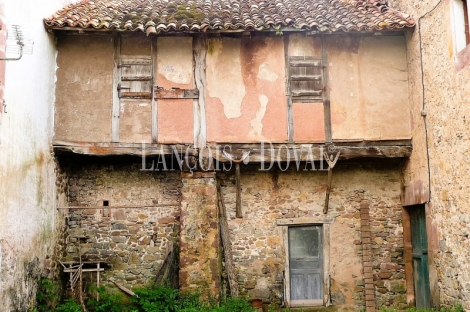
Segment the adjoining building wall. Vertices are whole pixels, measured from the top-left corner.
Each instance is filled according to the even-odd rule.
[[[64,195],[63,175],[56,166],[51,151],[51,141],[53,136],[56,53],[53,36],[44,30],[43,18],[72,2],[67,0],[27,1],[2,1],[1,18],[4,26],[19,25],[34,42],[33,53],[24,55],[20,61],[0,61],[0,68],[5,67],[4,92],[3,101],[0,105],[6,104],[6,109],[1,109],[0,136],[0,153],[1,157],[0,170],[0,293],[1,311],[26,311],[31,308],[35,298],[38,279],[42,276],[55,277],[57,272],[54,255],[58,254],[57,244],[64,226],[64,217],[54,208],[65,200]]]
[[[470,247],[469,235],[470,207],[468,192],[469,181],[468,177],[469,165],[468,152],[470,146],[468,132],[470,85],[470,45],[458,52],[454,23],[459,13],[455,6],[457,1],[422,1],[418,6],[407,1],[395,0],[391,4],[408,12],[418,22],[415,32],[407,36],[408,69],[410,85],[410,101],[412,116],[414,150],[405,171],[405,188],[403,196],[404,205],[427,203],[427,229],[429,247],[431,294],[434,305],[448,306],[460,301],[466,310],[470,309],[470,261],[468,257],[468,251]]]

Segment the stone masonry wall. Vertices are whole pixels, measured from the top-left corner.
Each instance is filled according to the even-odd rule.
[[[337,164],[333,172],[333,187],[330,199],[330,208],[327,216],[335,220],[330,226],[330,266],[332,303],[341,309],[356,310],[365,309],[365,301],[361,230],[361,205],[368,204],[370,213],[370,245],[373,286],[377,308],[388,307],[403,309],[406,305],[400,199],[401,181],[401,162],[390,161],[386,163],[350,163],[349,165]],[[326,172],[298,172],[293,170],[262,172],[242,166],[241,186],[243,218],[235,218],[235,184],[234,175],[227,173],[219,173],[218,177],[226,205],[234,258],[239,274],[240,292],[253,298],[261,298],[266,302],[281,303],[283,299],[283,277],[286,259],[282,227],[276,225],[276,219],[323,216],[322,212],[325,195],[327,176]]]
[[[101,275],[104,282],[114,280],[120,284],[129,286],[144,285],[154,279],[163,262],[172,242],[178,245],[179,221],[179,204],[181,184],[179,173],[142,172],[138,164],[98,164],[93,164],[69,166],[69,206],[103,206],[103,201],[108,200],[110,208],[90,209],[70,209],[67,219],[68,227],[66,240],[67,250],[64,261],[77,261],[81,255],[83,261],[106,261],[105,271]],[[116,209],[112,206],[130,207]]]
[[[469,233],[470,203],[468,192],[470,184],[469,173],[469,152],[470,148],[469,125],[470,108],[468,104],[470,95],[470,44],[460,52],[456,50],[454,23],[456,11],[454,5],[459,1],[447,1],[425,0],[419,2],[400,0],[392,0],[393,6],[410,14],[417,22],[416,30],[407,34],[407,44],[410,102],[412,113],[414,151],[405,172],[405,184],[407,188],[405,202],[409,205],[427,203],[427,218],[431,295],[434,305],[450,306],[458,301],[464,305],[465,309],[470,310],[470,259],[467,254],[470,247]],[[419,194],[429,194],[424,201],[415,200]],[[424,108],[426,117],[420,114]],[[428,180],[431,185],[427,188]]]

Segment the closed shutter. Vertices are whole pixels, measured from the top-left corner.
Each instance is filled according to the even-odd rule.
[[[152,86],[153,82],[152,71],[152,58],[149,56],[127,56],[121,58],[121,62],[118,66],[120,70],[120,83],[118,84],[119,98],[152,99]]]
[[[289,57],[289,69],[290,89],[290,93],[293,102],[309,102],[322,101],[323,99],[324,84],[323,77],[323,64],[322,59],[311,57],[297,57]]]

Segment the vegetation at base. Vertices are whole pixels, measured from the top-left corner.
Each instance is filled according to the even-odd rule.
[[[201,292],[182,292],[167,286],[159,286],[151,285],[151,286],[132,290],[137,296],[130,297],[120,293],[113,292],[103,286],[98,288],[93,286],[91,289],[95,294],[93,299],[89,299],[86,303],[86,309],[90,312],[255,312],[256,310],[251,307],[247,299],[243,298],[229,298],[220,304],[215,300],[200,300],[201,296]],[[59,287],[51,280],[43,277],[38,283],[38,291],[36,297],[36,308],[31,312],[43,312],[47,311],[64,312],[82,312],[82,308],[76,300],[69,298],[58,305],[59,297]],[[461,304],[457,303],[453,306],[448,308],[434,309],[428,310],[424,309],[408,308],[406,312],[464,312],[465,310]],[[392,309],[382,308],[380,312],[394,312],[397,310]],[[269,311],[277,311],[277,309],[270,307]],[[288,309],[281,309],[285,312],[291,311]],[[98,293],[99,300],[95,297]]]
[[[165,286],[151,286],[133,290],[137,296],[129,297],[119,293],[114,293],[105,287],[93,287],[91,289],[95,294],[93,299],[89,299],[86,303],[86,309],[90,312],[255,312],[246,299],[240,298],[230,298],[220,304],[214,300],[200,300],[201,294],[197,292],[187,293],[183,293],[176,289]],[[33,312],[51,311],[60,312],[81,312],[82,308],[76,300],[68,298],[58,306],[49,304],[57,295],[52,294],[53,287],[48,285],[53,283],[49,280],[42,283],[48,287],[40,287],[36,297],[37,305]],[[99,300],[95,297],[98,293]]]
[[[456,303],[454,306],[447,308],[444,307],[440,309],[439,310],[434,308],[429,310],[430,309],[422,309],[410,308],[405,311],[410,312],[465,312],[465,311],[463,307],[460,303]],[[381,311],[382,312],[394,312],[397,310],[391,309],[382,308]]]
[[[51,279],[47,278],[41,278],[38,282],[38,289],[37,293],[36,298],[37,305],[35,311],[42,312],[53,311],[58,303],[59,299],[58,291],[59,293],[59,287]]]

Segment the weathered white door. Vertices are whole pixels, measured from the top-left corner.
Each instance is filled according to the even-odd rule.
[[[323,247],[322,236],[322,226],[311,225],[309,226],[289,227],[288,236],[289,248],[290,300],[290,306],[300,306],[319,305],[323,304],[323,260],[322,251]]]

